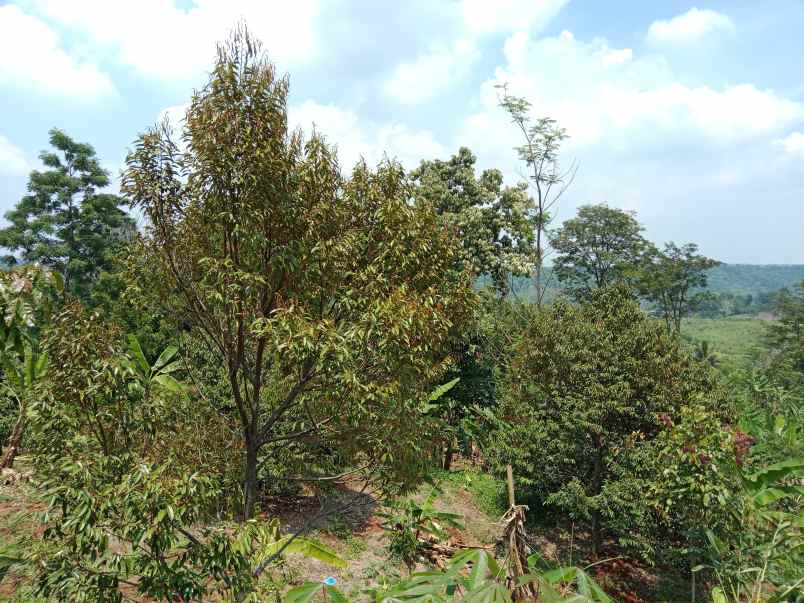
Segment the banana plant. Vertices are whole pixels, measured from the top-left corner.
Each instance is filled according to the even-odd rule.
[[[148,391],[156,385],[174,393],[180,393],[184,392],[184,387],[172,374],[181,368],[182,364],[178,356],[178,347],[172,345],[165,348],[152,366],[148,361],[136,336],[130,334],[127,338],[129,357],[128,367],[136,376],[140,384]]]
[[[735,551],[711,530],[705,532],[709,546],[709,561],[696,567],[692,571],[710,570],[720,583],[711,592],[712,603],[725,603],[741,601],[777,603],[797,600],[796,597],[804,595],[804,580],[797,571],[803,561],[804,539],[801,534],[804,523],[801,511],[804,494],[804,458],[794,458],[768,466],[752,473],[738,473],[742,486],[735,512],[735,519],[739,527],[740,538]]]
[[[47,362],[45,356],[39,350],[40,334],[52,315],[54,298],[63,291],[64,284],[60,274],[38,266],[29,266],[18,270],[0,272],[0,362],[5,377],[4,388],[19,404],[19,414],[6,445],[6,449],[0,464],[2,468],[11,468],[21,443],[27,423],[27,408],[35,387],[44,374]]]
[[[11,398],[15,399],[19,407],[18,418],[8,439],[6,452],[0,465],[4,467],[11,467],[15,458],[23,436],[27,419],[27,407],[36,386],[46,371],[47,363],[47,356],[43,353],[39,353],[32,345],[25,345],[23,352],[23,358],[21,363],[14,360],[7,354],[2,355],[2,364],[5,380],[2,384],[3,388]]]

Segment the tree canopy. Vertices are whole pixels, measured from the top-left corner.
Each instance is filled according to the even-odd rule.
[[[78,143],[62,131],[54,128],[48,134],[53,151],[43,151],[39,156],[47,170],[32,172],[29,177],[28,192],[5,217],[11,223],[0,231],[0,245],[18,255],[6,256],[5,261],[12,264],[37,262],[63,273],[66,288],[74,294],[85,296],[91,283],[104,271],[110,269],[114,254],[133,236],[134,222],[121,208],[125,201],[118,196],[98,191],[110,185],[109,174],[102,167],[92,146],[86,143]]]
[[[534,266],[535,240],[532,202],[524,185],[504,186],[501,171],[493,169],[486,170],[478,177],[475,170],[476,157],[464,146],[451,159],[423,161],[412,174],[416,189],[416,199],[432,205],[462,243],[463,253],[458,269],[466,268],[475,276],[488,275],[497,291],[504,294],[508,291],[508,276],[529,275]]]
[[[635,277],[635,268],[648,245],[641,233],[644,229],[636,220],[633,213],[610,207],[605,204],[580,206],[576,217],[565,221],[555,232],[551,240],[551,244],[556,253],[554,269],[559,281],[575,295],[581,297],[590,293],[592,289],[606,286]]]
[[[692,243],[679,246],[671,242],[666,244],[663,251],[653,248],[645,255],[640,273],[639,288],[644,297],[655,305],[655,309],[664,320],[668,328],[676,334],[680,333],[682,319],[697,308],[711,296],[705,290],[708,279],[707,272],[720,262],[697,253],[698,246]]]
[[[498,412],[505,421],[493,444],[495,463],[512,463],[519,481],[527,485],[533,499],[561,510],[578,522],[590,521],[598,548],[604,528],[633,539],[640,530],[652,529],[643,523],[650,514],[640,503],[643,469],[649,476],[653,467],[640,466],[640,447],[662,431],[662,416],[675,417],[690,400],[709,400],[716,396],[715,379],[709,368],[694,361],[675,338],[643,312],[627,288],[622,285],[594,290],[578,307],[563,299],[528,320],[519,342],[515,345],[506,379],[506,392]]]
[[[388,161],[374,171],[361,162],[348,179],[342,177],[334,152],[317,133],[307,140],[287,128],[287,85],[244,29],[221,47],[208,85],[195,95],[187,112],[183,154],[164,125],[141,136],[128,159],[123,190],[151,221],[140,250],[148,259],[148,269],[173,294],[167,297],[172,309],[203,336],[209,348],[223,360],[241,428],[245,451],[244,482],[246,518],[254,513],[260,456],[291,445],[331,446],[339,451],[337,458],[392,476],[418,468],[418,396],[447,368],[452,337],[466,317],[472,295],[467,275],[453,271],[461,248],[430,204],[408,204],[412,191],[403,168]]]

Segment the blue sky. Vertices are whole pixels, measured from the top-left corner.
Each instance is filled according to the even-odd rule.
[[[47,146],[47,130],[56,125],[78,140],[93,143],[107,168],[116,175],[135,136],[164,114],[177,120],[193,89],[204,84],[215,46],[243,18],[280,68],[291,76],[290,120],[307,129],[314,122],[339,148],[343,165],[363,156],[375,163],[386,153],[413,168],[422,158],[445,158],[464,145],[476,152],[481,167],[499,167],[512,182],[519,178],[515,154],[516,134],[497,104],[494,84],[507,83],[511,92],[531,99],[535,116],[550,115],[571,134],[561,154],[565,164],[577,159],[581,169],[559,208],[558,220],[572,216],[578,204],[602,202],[635,211],[652,241],[698,242],[703,252],[722,261],[754,263],[804,263],[804,87],[802,76],[804,2],[793,0],[706,2],[595,0],[295,0],[291,3],[267,0],[25,0],[0,3],[0,210],[6,211],[24,194],[28,171],[38,167],[37,153]]]

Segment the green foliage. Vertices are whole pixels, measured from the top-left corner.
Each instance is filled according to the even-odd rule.
[[[432,603],[455,601],[482,603],[511,603],[515,598],[510,590],[508,574],[505,566],[484,550],[467,549],[455,555],[444,570],[418,572],[400,581],[388,583],[366,591],[370,600],[379,603],[397,603],[407,601],[416,601]],[[543,569],[537,566],[541,559],[537,554],[529,560],[529,573],[518,580],[517,586],[533,585],[538,589],[539,600],[548,603],[570,602],[583,603],[611,603],[611,599],[585,570],[575,567],[562,567]],[[310,582],[290,590],[282,598],[283,603],[299,603],[312,601],[319,596],[334,601],[347,601],[346,597],[332,585],[325,582],[319,583]]]
[[[508,275],[529,275],[532,269],[534,237],[532,219],[532,200],[528,198],[525,185],[503,187],[503,178],[500,170],[485,170],[478,179],[475,174],[476,157],[466,148],[461,148],[458,153],[447,161],[435,160],[423,162],[411,175],[416,186],[416,198],[433,206],[448,227],[459,235],[464,250],[458,268],[468,268],[474,276],[489,275],[496,290],[504,294],[508,291]]]
[[[804,595],[804,580],[800,571],[804,563],[804,545],[802,511],[804,507],[804,487],[800,484],[804,473],[804,459],[798,458],[771,465],[753,473],[739,472],[741,485],[729,507],[734,529],[726,538],[720,537],[710,528],[706,532],[709,545],[705,563],[696,567],[693,571],[708,570],[713,572],[719,583],[721,596],[730,601],[772,602],[796,601]]]
[[[576,522],[591,523],[594,544],[599,548],[604,529],[612,532],[648,555],[653,550],[657,526],[642,497],[654,477],[649,444],[663,430],[662,417],[676,417],[691,399],[715,408],[722,404],[713,375],[705,366],[694,361],[658,322],[645,315],[624,286],[595,290],[587,301],[576,307],[562,301],[545,310],[533,313],[513,351],[508,371],[505,396],[498,411],[501,422],[485,451],[499,473],[510,462],[528,499],[563,512]]]
[[[434,486],[424,501],[419,503],[412,499],[393,501],[389,504],[389,511],[381,514],[385,519],[383,526],[387,533],[389,540],[389,551],[392,556],[406,562],[410,567],[414,564],[424,544],[422,537],[426,535],[439,541],[445,539],[448,535],[444,528],[463,529],[460,520],[460,515],[438,510],[433,506],[441,490]]]
[[[690,243],[680,247],[671,242],[666,244],[663,251],[654,248],[644,255],[638,286],[642,295],[649,301],[653,303],[657,314],[664,318],[668,329],[680,334],[682,319],[700,307],[710,296],[701,289],[707,288],[707,272],[720,263],[697,253],[697,245]]]
[[[804,419],[802,419],[802,392],[795,387],[791,388],[784,380],[779,380],[775,370],[763,370],[755,369],[736,372],[731,378],[731,388],[739,409],[739,428],[754,439],[749,452],[749,463],[756,466],[762,466],[781,462],[789,458],[804,457]]]
[[[13,428],[18,416],[19,409],[19,405],[15,396],[4,393],[0,393],[0,443],[5,444],[12,432]]]
[[[692,350],[703,341],[708,342],[709,354],[714,356],[717,365],[726,372],[742,369],[749,369],[762,354],[762,345],[767,323],[761,320],[746,317],[708,318],[693,316],[683,319],[681,330],[682,339]]]
[[[710,294],[698,307],[695,312],[697,316],[708,318],[715,318],[736,316],[755,315],[761,313],[770,313],[774,311],[779,292],[754,292],[742,294],[737,294],[728,292],[722,293],[712,293],[713,287],[708,286],[706,291]],[[706,274],[711,275],[712,269]]]
[[[276,569],[285,555],[298,554],[341,569],[347,564],[332,549],[298,532],[283,533],[279,519],[254,519],[266,498],[301,493],[326,501],[351,480],[392,501],[383,515],[391,553],[411,568],[452,529],[463,529],[459,514],[436,509],[436,487],[423,500],[407,497],[427,474],[464,487],[489,515],[504,515],[503,468],[513,464],[519,495],[545,521],[589,527],[595,556],[610,535],[622,551],[702,576],[714,603],[802,600],[804,469],[804,286],[790,286],[802,268],[723,266],[699,254],[696,245],[652,247],[632,213],[590,204],[552,232],[556,204],[576,173],[558,166],[566,132],[550,118],[531,119],[529,102],[502,89],[500,103],[523,138],[517,150],[530,182],[506,187],[499,169],[476,173],[476,157],[465,147],[448,160],[425,161],[410,175],[394,161],[342,171],[335,151],[318,132],[307,139],[287,126],[288,85],[242,26],[220,47],[207,85],[192,96],[180,142],[165,122],[140,136],[128,158],[123,187],[127,202],[143,211],[148,227],[139,237],[118,196],[101,193],[110,183],[92,148],[52,129],[42,171],[31,173],[28,193],[8,215],[0,240],[21,266],[0,274],[0,438],[8,440],[2,466],[9,466],[23,442],[44,512],[35,536],[0,542],[0,577],[35,576],[16,600],[122,601],[126,599],[252,601],[279,598],[286,585]],[[610,602],[587,568],[550,566],[536,553],[522,577],[525,542],[516,540],[517,556],[499,562],[485,550],[460,550],[443,569],[412,573],[404,580],[383,578],[362,595],[374,601],[553,601]],[[292,588],[283,601],[347,600],[331,580]],[[773,309],[773,322],[686,320],[690,313],[729,316]],[[455,451],[474,452],[481,441],[483,471],[449,471]],[[506,516],[505,540],[521,537],[524,516],[520,505]],[[553,275],[577,299],[547,306]],[[354,557],[367,546],[341,523],[335,530]],[[667,328],[644,313],[628,287],[634,285]],[[552,268],[544,266],[548,238],[558,255]],[[1,529],[4,538],[16,529],[11,521]]]
[[[186,153],[179,153],[166,126],[141,135],[128,161],[123,190],[153,223],[139,249],[157,286],[173,293],[161,297],[200,334],[225,367],[244,442],[244,516],[251,517],[255,507],[260,456],[269,462],[281,450],[296,447],[301,461],[305,450],[337,450],[337,455],[318,454],[319,459],[331,458],[342,468],[353,462],[371,469],[379,481],[394,486],[408,482],[421,470],[423,415],[418,412],[419,398],[444,373],[458,328],[467,318],[472,295],[467,278],[452,271],[460,251],[434,210],[426,204],[409,204],[412,190],[401,166],[387,162],[374,171],[361,162],[348,180],[342,177],[333,151],[318,134],[304,142],[300,133],[287,130],[287,79],[278,77],[257,44],[241,28],[219,51],[209,84],[194,97],[186,116]]]
[[[86,601],[122,601],[126,588],[156,600],[205,599],[216,594],[240,597],[252,592],[262,571],[285,553],[300,553],[340,567],[343,563],[332,550],[309,539],[280,535],[278,522],[249,522],[236,529],[209,522],[223,495],[220,479],[197,472],[194,467],[215,468],[213,464],[187,454],[185,446],[203,447],[203,443],[182,440],[189,418],[180,410],[186,403],[187,389],[175,376],[182,366],[175,347],[166,348],[154,362],[149,362],[136,339],[130,336],[124,347],[118,330],[73,302],[56,317],[43,345],[54,364],[32,412],[34,461],[48,507],[42,543],[29,558],[37,569],[40,595]],[[204,436],[207,444],[215,423],[209,421]]]
[[[792,458],[756,469],[747,469],[754,455],[751,448],[755,440],[739,429],[722,427],[721,420],[699,405],[684,408],[678,422],[668,426],[655,442],[655,456],[662,473],[651,487],[650,497],[664,516],[686,526],[690,546],[688,553],[691,561],[700,561],[692,571],[706,570],[713,573],[719,585],[712,598],[723,597],[724,601],[792,601],[800,588],[800,569],[802,561],[801,515],[804,487],[799,484],[804,471],[804,459]]]
[[[0,245],[20,255],[5,257],[8,263],[40,263],[62,273],[67,290],[77,295],[86,297],[92,284],[102,272],[110,268],[113,255],[134,233],[134,222],[120,207],[124,200],[114,195],[97,192],[109,185],[108,173],[102,169],[91,144],[77,143],[57,128],[49,131],[50,143],[54,150],[41,152],[40,158],[48,170],[31,172],[27,195],[5,216],[10,225],[0,230]]]
[[[778,370],[785,371],[789,381],[796,381],[795,375],[804,375],[804,280],[798,286],[790,290],[783,291],[778,298],[776,310],[779,319],[770,325],[768,331],[768,345],[777,352],[776,365]]]
[[[644,229],[634,218],[634,213],[612,208],[604,204],[580,206],[577,217],[565,221],[552,235],[551,244],[556,254],[553,269],[559,281],[577,298],[587,296],[593,288],[599,288],[633,279],[636,275],[636,267],[648,245],[641,233]]]
[[[40,348],[41,335],[47,324],[53,309],[54,297],[63,292],[63,282],[59,274],[38,266],[31,266],[0,273],[0,313],[2,317],[0,324],[0,364],[3,372],[2,395],[8,407],[15,401],[18,413],[9,412],[8,419],[16,413],[16,419],[12,427],[8,426],[7,447],[0,466],[11,467],[22,441],[27,423],[27,410],[35,389],[47,369],[47,357]],[[2,441],[6,442],[5,433]]]
[[[662,430],[651,446],[651,453],[656,459],[655,467],[660,471],[648,486],[649,498],[668,522],[676,522],[698,531],[692,537],[700,537],[703,526],[711,526],[721,521],[729,503],[734,485],[735,458],[733,433],[723,428],[722,421],[712,410],[701,404],[683,405],[675,416],[663,416],[666,429]]]

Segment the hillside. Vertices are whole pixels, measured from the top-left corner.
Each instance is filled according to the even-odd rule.
[[[797,283],[804,279],[804,264],[786,265],[722,264],[709,271],[709,290],[714,293],[731,293],[735,294],[766,293],[774,292],[784,287],[788,287]]]
[[[789,287],[804,280],[804,264],[774,264],[770,265],[754,264],[722,264],[710,270],[708,275],[709,283],[707,289],[713,293],[720,294],[745,295],[749,294],[772,293],[784,287]],[[534,291],[531,279],[527,277],[518,277],[513,280],[512,292],[522,299],[534,299]],[[549,266],[545,271],[545,279],[550,283],[546,296],[548,300],[555,297],[560,289],[560,284],[553,278]],[[488,279],[479,279],[478,284],[481,288],[488,283]]]

